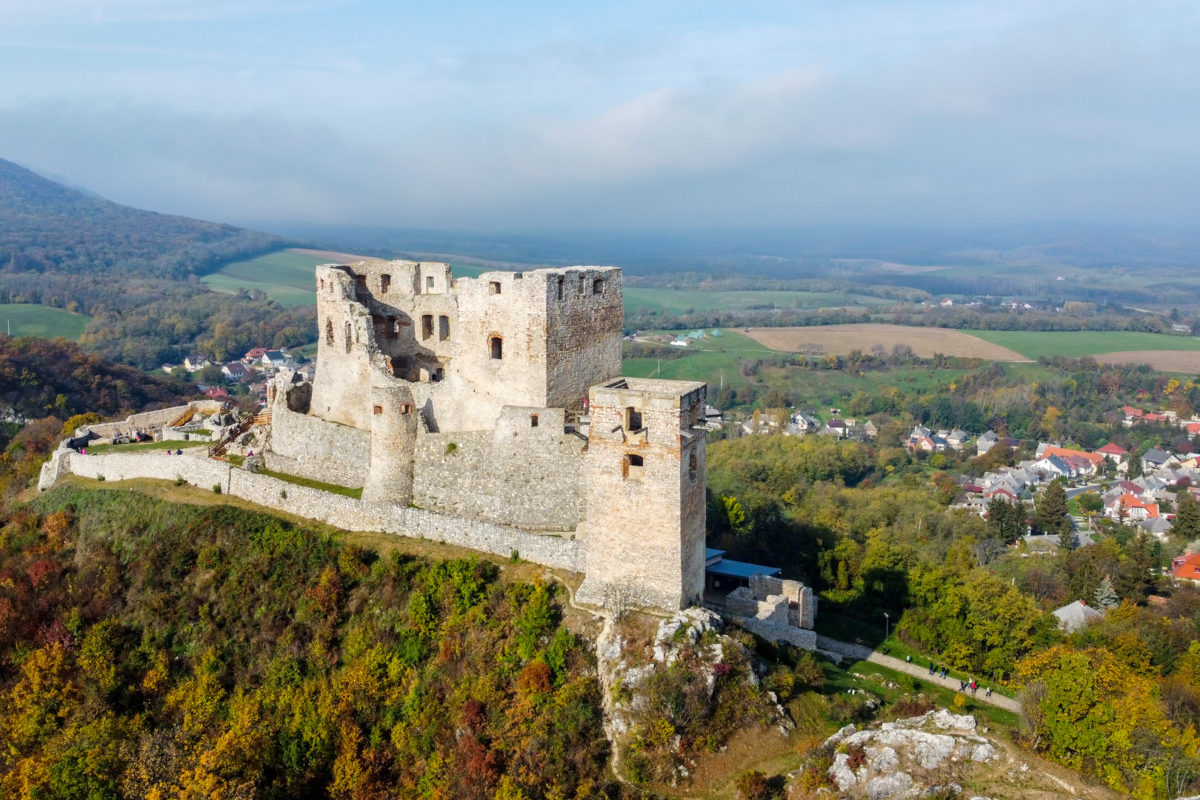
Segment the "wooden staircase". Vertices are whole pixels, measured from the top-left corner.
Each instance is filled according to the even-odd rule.
[[[214,459],[223,455],[229,444],[230,444],[254,425],[257,415],[246,414],[241,418],[237,424],[233,427],[218,441],[214,443],[208,448],[208,455]]]

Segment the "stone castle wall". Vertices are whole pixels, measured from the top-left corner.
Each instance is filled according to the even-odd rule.
[[[427,434],[418,439],[414,504],[450,513],[533,530],[575,531],[585,517],[585,489],[582,478],[585,440],[563,431],[563,410],[504,409],[508,419],[493,432],[470,432]],[[529,420],[536,413],[539,425],[533,428]]]
[[[363,487],[370,463],[370,431],[327,421],[318,417],[289,410],[284,402],[278,402],[273,406],[269,447],[263,452],[267,469],[283,473],[353,488]]]
[[[584,567],[583,543],[572,538],[535,534],[506,526],[442,515],[426,510],[382,504],[371,504],[242,470],[224,462],[203,458],[140,453],[83,456],[61,448],[44,467],[39,487],[47,490],[63,473],[113,481],[137,478],[169,479],[179,478],[204,489],[220,483],[222,492],[269,508],[330,524],[343,530],[381,532],[432,540],[507,557],[515,551],[523,559],[555,568],[581,572]]]

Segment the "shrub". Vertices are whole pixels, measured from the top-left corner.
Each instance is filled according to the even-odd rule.
[[[445,447],[445,455],[452,455],[457,451],[458,447],[457,443],[453,442],[449,442]]]
[[[751,770],[741,773],[736,780],[737,789],[744,800],[770,800],[775,795],[766,777],[761,771]]]
[[[222,493],[222,489],[221,484],[217,483],[212,486],[212,490],[214,494],[218,494],[218,495]]]

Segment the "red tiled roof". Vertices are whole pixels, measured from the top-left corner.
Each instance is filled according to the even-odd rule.
[[[1051,456],[1068,457],[1077,457],[1084,458],[1092,464],[1097,466],[1103,462],[1104,456],[1091,453],[1050,445],[1045,448],[1042,454],[1043,458]]]
[[[1123,456],[1128,455],[1128,451],[1112,443],[1108,443],[1094,452],[1101,455],[1106,455]]]

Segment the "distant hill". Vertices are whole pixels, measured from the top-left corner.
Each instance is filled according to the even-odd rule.
[[[229,261],[251,257],[286,246],[290,243],[273,235],[227,225],[134,209],[93,196],[47,179],[9,161],[0,159],[0,273],[119,274],[123,276],[179,280],[213,271]]]

